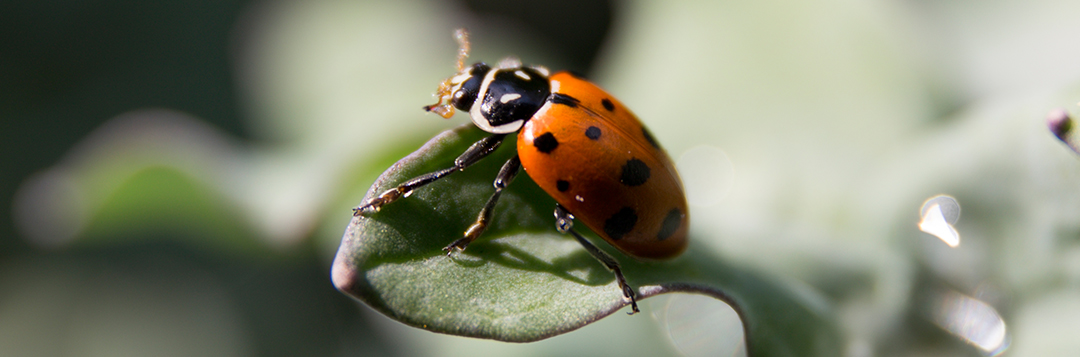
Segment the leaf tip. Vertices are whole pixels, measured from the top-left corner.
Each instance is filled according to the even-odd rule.
[[[351,263],[347,247],[348,240],[346,239],[342,244],[337,253],[332,264],[331,273],[331,280],[334,286],[340,291],[348,293],[351,295],[357,281],[356,277],[357,271]],[[354,226],[350,223],[350,227]],[[354,218],[354,222],[357,220]]]

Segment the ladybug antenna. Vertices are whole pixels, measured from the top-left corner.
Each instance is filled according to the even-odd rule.
[[[457,68],[458,72],[462,72],[465,68],[465,60],[468,58],[470,50],[470,45],[468,37],[468,31],[463,28],[455,29],[454,36],[455,39],[459,45],[459,49],[457,61]]]
[[[452,82],[453,76],[441,82],[435,94],[438,100],[435,104],[424,106],[424,110],[435,113],[445,118],[449,119],[454,113],[454,107],[449,103],[452,96],[453,84]],[[468,31],[463,28],[455,29],[454,37],[459,45],[458,57],[457,58],[456,67],[459,74],[465,71],[465,60],[467,59],[470,49],[470,45],[468,39]]]

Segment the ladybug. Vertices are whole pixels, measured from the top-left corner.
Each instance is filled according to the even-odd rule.
[[[457,74],[445,80],[436,91],[438,102],[423,109],[449,119],[457,110],[467,112],[476,126],[491,134],[475,143],[455,160],[453,166],[414,178],[373,198],[354,209],[354,216],[374,214],[383,206],[407,195],[413,190],[468,167],[496,150],[508,134],[517,134],[517,154],[504,164],[494,180],[494,192],[464,235],[444,248],[448,255],[463,249],[480,236],[487,226],[500,195],[522,168],[545,191],[557,201],[554,214],[557,231],[572,235],[593,256],[615,274],[624,296],[631,304],[631,314],[638,312],[634,290],[627,284],[616,259],[599,249],[573,229],[573,219],[579,219],[612,246],[632,257],[648,259],[669,259],[680,255],[687,247],[688,209],[681,181],[672,161],[646,128],[622,103],[594,84],[570,72],[551,73],[542,66],[526,66],[514,57],[506,58],[493,67],[482,62],[465,67],[464,62],[469,50],[467,33],[460,29],[454,34],[460,46]]]

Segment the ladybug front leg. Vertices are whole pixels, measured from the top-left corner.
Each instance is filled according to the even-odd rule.
[[[478,215],[477,219],[466,231],[464,237],[455,241],[443,249],[448,255],[452,254],[454,248],[460,250],[464,250],[467,245],[479,237],[487,227],[493,213],[496,204],[502,192],[509,184],[519,171],[521,166],[520,159],[516,155],[504,163],[493,183],[495,191],[489,199]]]
[[[379,211],[381,207],[403,197],[407,197],[415,189],[444,177],[454,172],[461,171],[467,167],[479,161],[497,149],[507,134],[496,134],[484,138],[474,143],[455,160],[453,167],[448,168],[422,175],[412,179],[392,189],[386,191],[364,204],[353,209],[355,216],[368,215]]]
[[[556,227],[559,232],[564,233],[568,232],[575,237],[578,242],[596,259],[605,265],[605,267],[614,273],[625,298],[629,300],[633,311],[627,313],[630,315],[640,312],[636,303],[636,295],[633,288],[628,285],[621,271],[620,265],[615,258],[603,251],[587,240],[577,232],[572,229],[574,217],[560,205],[557,204],[555,210],[554,214],[556,218]]]

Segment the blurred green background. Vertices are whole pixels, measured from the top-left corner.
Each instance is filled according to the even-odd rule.
[[[1068,355],[1080,352],[1080,261],[1080,161],[1045,130],[1044,117],[1054,107],[1075,111],[1080,95],[1079,5],[1055,0],[1015,1],[667,1],[407,1],[158,1],[5,2],[0,7],[0,313],[0,355],[416,355],[513,354],[525,355],[706,354],[672,326],[668,299],[642,306],[655,316],[613,316],[580,330],[534,344],[516,345],[443,336],[402,326],[355,303],[330,285],[329,265],[353,207],[380,171],[439,131],[467,122],[458,117],[448,122],[422,112],[438,82],[453,72],[452,28],[467,27],[472,31],[473,59],[493,62],[511,53],[533,63],[586,73],[636,111],[679,164],[693,208],[693,235],[726,259],[804,283],[831,305],[849,338],[849,355]],[[957,314],[945,300],[990,307],[1006,327],[1004,343],[987,351],[940,318]],[[956,249],[917,229],[921,202],[942,192],[955,197],[964,211],[955,225],[963,241]]]

